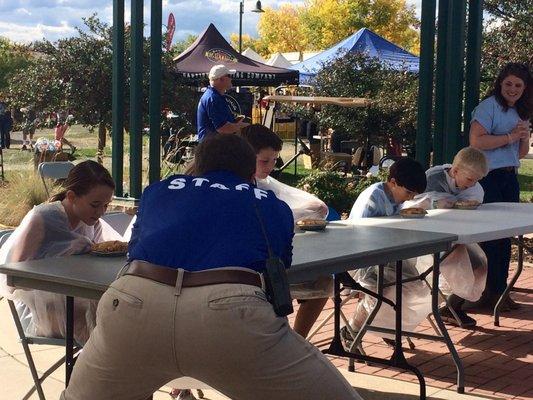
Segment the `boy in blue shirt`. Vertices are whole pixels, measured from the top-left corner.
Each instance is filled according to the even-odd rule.
[[[359,218],[390,216],[398,213],[402,203],[412,199],[426,189],[426,177],[425,172],[421,164],[410,158],[404,157],[395,162],[390,168],[387,181],[373,184],[361,193],[352,207],[348,220],[355,224]],[[422,281],[415,281],[403,285],[402,291],[403,317],[403,330],[409,331],[415,328],[430,311],[430,305],[427,299],[430,293]],[[376,302],[374,298],[364,294],[360,299],[355,312],[349,323],[350,330],[346,327],[342,328],[341,335],[350,349],[352,339],[351,332],[358,331]],[[377,283],[377,266],[357,270],[353,278],[363,286],[375,292]],[[394,321],[394,310],[386,304],[382,304],[381,308],[374,318],[373,325],[384,327],[393,327],[390,323]],[[405,260],[403,264],[402,278],[407,278],[419,275],[415,265],[416,260]],[[384,284],[390,283],[395,280],[395,264],[386,264],[384,274]],[[395,289],[393,285],[384,290],[384,296],[395,301]],[[392,340],[384,339],[389,344],[394,344]]]
[[[353,206],[349,216],[349,220],[361,218],[387,216],[394,215],[398,213],[400,205],[404,202],[412,199],[417,195],[425,191],[426,185],[426,177],[422,166],[418,162],[406,157],[395,162],[390,168],[388,178],[386,182],[375,183],[363,191],[359,196]]]

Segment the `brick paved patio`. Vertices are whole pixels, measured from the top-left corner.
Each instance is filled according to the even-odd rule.
[[[513,293],[513,298],[522,304],[522,309],[503,313],[500,319],[500,327],[495,327],[489,311],[471,314],[479,322],[475,330],[467,330],[447,325],[449,333],[464,364],[466,375],[465,392],[482,396],[487,395],[507,399],[533,399],[533,295],[517,293]],[[427,384],[434,387],[455,389],[456,376],[455,367],[444,343],[413,339],[417,349],[412,350],[404,343],[406,357],[410,363],[420,367],[426,379]],[[403,381],[418,382],[414,375],[394,370],[357,363],[356,372],[398,379]],[[369,356],[387,357],[393,352],[379,337],[367,334],[363,342],[363,348]],[[319,347],[324,348],[332,335],[332,319],[311,341]],[[517,286],[533,288],[533,266],[525,267]],[[348,363],[346,359],[330,357],[337,367],[346,368]],[[417,330],[429,334],[435,333],[426,320]],[[321,320],[332,311],[333,303],[329,301],[319,320]],[[346,314],[350,316],[356,300],[346,306]]]

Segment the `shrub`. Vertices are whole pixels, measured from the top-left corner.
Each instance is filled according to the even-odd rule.
[[[371,175],[360,177],[353,177],[347,178],[336,172],[330,171],[314,171],[309,174],[300,180],[297,186],[301,189],[306,191],[316,196],[327,204],[341,214],[345,213],[349,213],[357,197],[368,187],[373,184],[387,179],[387,172],[380,172],[377,177]]]
[[[10,174],[8,183],[5,186],[0,188],[0,224],[13,227],[18,226],[24,217],[34,206],[42,203],[48,199],[42,182],[36,173],[28,173],[27,171]]]

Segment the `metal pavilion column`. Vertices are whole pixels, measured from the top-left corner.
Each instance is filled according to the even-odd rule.
[[[432,122],[433,80],[434,57],[436,0],[422,0],[421,21],[421,42],[419,78],[418,105],[417,131],[416,138],[416,158],[425,168],[429,168],[432,137]]]
[[[463,0],[450,0],[449,4],[448,19],[448,44],[446,54],[446,87],[444,128],[444,162],[451,162],[456,153],[462,146],[462,123],[464,71],[465,23],[466,2]]]
[[[463,126],[464,130],[463,145],[469,145],[469,130],[471,113],[479,101],[480,83],[480,71],[481,55],[482,33],[483,7],[483,0],[470,0],[469,4],[468,13],[467,42],[466,66],[465,79],[465,101],[463,119]]]
[[[124,141],[124,0],[113,0],[113,35],[112,39],[113,43],[112,92],[112,175],[116,185],[115,192],[115,196],[119,197],[123,197],[123,163]]]
[[[435,120],[433,142],[433,164],[438,165],[442,164],[444,160],[444,122],[446,110],[445,109],[446,84],[445,80],[446,68],[446,57],[445,59],[447,44],[448,18],[449,0],[439,0],[437,31],[437,50],[436,65],[435,88]]]
[[[468,41],[466,71],[465,78],[465,28],[466,2],[462,0],[440,0],[439,5],[437,43],[437,59],[435,93],[435,130],[433,143],[434,157],[433,164],[440,164],[451,161],[458,150],[468,143],[468,134],[470,113],[477,103],[479,96],[479,78],[482,31],[482,6],[483,0],[470,0],[468,11]]]
[[[161,116],[161,88],[162,72],[161,67],[162,45],[162,0],[151,0],[151,34],[150,41],[151,45],[150,50],[150,81],[149,104],[150,137],[149,141],[149,182],[152,183],[160,180],[161,162],[160,158]]]
[[[143,95],[142,91],[143,77],[143,0],[131,0],[131,68],[130,91],[130,197],[136,199],[140,198],[142,191],[142,108]]]

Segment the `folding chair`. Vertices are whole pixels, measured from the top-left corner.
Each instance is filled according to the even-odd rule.
[[[13,231],[12,229],[9,229],[5,230],[0,230],[0,249],[3,245],[7,240]],[[1,297],[0,295],[0,302],[3,298],[2,295]]]
[[[34,385],[21,400],[28,400],[36,390],[39,400],[46,400],[42,387],[42,382],[65,362],[65,357],[63,357],[57,361],[39,376],[29,347],[30,344],[41,345],[46,345],[65,346],[65,339],[61,338],[54,338],[42,337],[30,335],[26,335],[25,331],[28,327],[26,318],[21,318],[15,304],[12,300],[8,300],[10,309],[19,337],[20,342],[23,348],[34,383]],[[78,353],[82,347],[76,345],[74,352]]]
[[[74,163],[68,161],[64,162],[56,162],[43,162],[39,164],[38,168],[38,172],[41,177],[44,186],[48,197],[50,196],[49,189],[46,183],[45,178],[55,180],[68,178],[67,177],[70,171],[74,167]]]
[[[30,344],[41,345],[48,345],[65,346],[65,340],[61,338],[51,338],[28,335],[26,333],[29,324],[29,320],[20,315],[15,304],[12,300],[8,300],[8,304],[16,327],[20,342],[23,348],[34,383],[34,385],[21,400],[28,400],[36,391],[38,396],[39,400],[46,400],[42,386],[43,381],[56,370],[65,362],[65,356],[57,361],[39,376],[29,346]],[[14,230],[7,230],[5,231],[0,231],[0,248],[7,240]],[[76,345],[75,353],[79,351],[81,347]],[[24,314],[24,309],[21,313]]]

